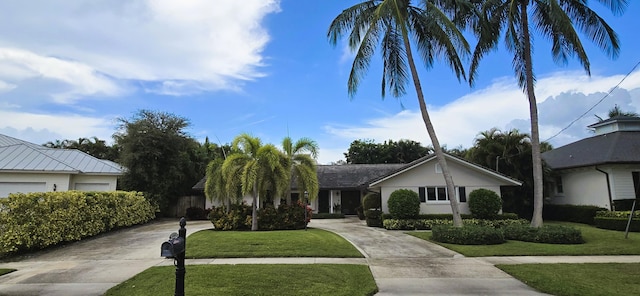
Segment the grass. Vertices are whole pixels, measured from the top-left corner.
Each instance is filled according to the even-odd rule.
[[[15,269],[8,269],[0,268],[0,276],[16,271]]]
[[[267,231],[223,231],[205,230],[194,233],[187,238],[187,245],[186,258],[246,258],[269,257],[349,257],[362,258],[362,254],[352,245],[341,237],[331,232],[311,228],[307,230]]]
[[[195,265],[186,267],[185,294],[190,296],[205,295],[278,295],[282,296],[293,295],[373,295],[377,292],[377,287],[368,267],[364,265],[333,265],[323,264],[301,265]],[[110,296],[128,295],[145,296],[167,295],[174,292],[174,266],[169,266],[151,268],[109,290],[105,295]]]
[[[625,264],[615,263],[590,263],[586,264],[530,264],[508,265],[498,265],[497,267],[508,273],[526,284],[542,292],[560,296],[571,295],[591,296],[600,295],[640,295],[640,286],[638,282],[640,275],[640,263],[629,263]]]
[[[487,246],[488,245],[459,245],[433,242],[469,257],[494,256],[528,256],[563,255],[640,255],[640,233],[629,233],[629,238],[625,240],[623,231],[616,231],[599,229],[595,227],[583,224],[563,222],[551,222],[550,224],[568,225],[580,229],[585,240],[584,244],[565,245],[533,243],[517,241],[508,241],[504,244]],[[431,232],[408,232],[406,233],[422,239],[430,240],[431,236]]]

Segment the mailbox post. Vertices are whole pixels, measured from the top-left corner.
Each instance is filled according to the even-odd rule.
[[[186,221],[184,217],[180,219],[180,226],[179,233],[172,233],[168,241],[164,242],[161,246],[161,256],[168,258],[173,258],[176,269],[175,276],[176,274],[175,289],[174,296],[184,296],[185,294],[184,290],[185,270],[186,235]]]

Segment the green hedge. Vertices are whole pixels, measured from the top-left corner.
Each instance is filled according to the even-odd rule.
[[[595,225],[597,228],[606,229],[612,230],[625,231],[628,222],[628,218],[602,217],[595,217]],[[640,219],[637,218],[633,218],[629,228],[630,231],[635,232],[640,232]],[[627,214],[628,216],[628,211]]]
[[[465,225],[464,227],[440,226],[435,227],[432,232],[432,239],[439,242],[466,245],[486,245],[501,244],[505,242],[504,236],[501,230],[492,227],[472,225]]]
[[[534,228],[527,225],[510,225],[503,228],[505,239],[539,243],[560,244],[580,244],[584,243],[580,230],[572,227],[559,225],[545,225],[539,228]]]
[[[622,218],[627,219],[628,219],[629,215],[631,212],[630,210],[628,211],[599,211],[596,213],[596,217]],[[634,219],[638,218],[639,220],[640,218],[640,210],[636,211],[635,211],[633,215]]]
[[[412,219],[417,218],[420,212],[420,200],[418,194],[414,191],[407,189],[399,189],[392,192],[387,202],[390,214],[397,219]]]
[[[595,206],[581,205],[563,205],[545,204],[543,210],[543,216],[544,220],[563,221],[580,223],[592,225],[595,223],[594,218],[597,212],[602,211],[607,209]]]
[[[286,230],[301,229],[305,228],[305,220],[304,205],[300,203],[295,203],[292,205],[280,204],[277,208],[270,206],[258,209],[258,230]],[[251,205],[243,204],[231,205],[229,212],[225,207],[214,207],[209,215],[209,219],[212,223],[215,230],[250,230],[252,223],[252,209]],[[312,215],[311,208],[307,207],[307,218],[310,222]],[[314,214],[313,218],[317,218]]]
[[[452,220],[448,219],[385,219],[383,222],[383,228],[390,230],[430,230],[437,226],[448,226],[453,225]],[[465,225],[485,226],[495,228],[502,228],[508,225],[528,225],[529,221],[522,219],[489,220],[477,219],[470,219],[463,219],[464,226]]]
[[[438,220],[442,219],[443,220],[452,220],[453,218],[452,214],[419,214],[415,219]],[[519,218],[517,214],[513,213],[504,213],[496,216],[493,220],[516,220]],[[474,217],[470,214],[461,214],[461,218],[466,219],[471,219]],[[390,214],[383,214],[382,217],[383,220],[389,219],[393,219],[393,216]]]
[[[118,228],[144,223],[154,218],[157,210],[140,192],[90,192],[66,191],[64,192],[54,192],[19,194],[10,194],[8,198],[0,199],[0,257],[13,253],[41,249],[61,243],[74,241]]]

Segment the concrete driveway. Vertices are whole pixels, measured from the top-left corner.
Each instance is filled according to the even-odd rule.
[[[0,268],[11,268],[19,270],[0,277],[0,295],[45,295],[49,296],[58,295],[74,295],[83,296],[102,295],[110,288],[122,282],[152,266],[161,264],[166,260],[160,257],[160,244],[167,239],[172,232],[177,232],[179,228],[178,219],[158,221],[110,233],[93,238],[50,250],[36,253],[32,255],[8,259],[0,263]],[[186,226],[188,235],[202,229],[211,228],[211,223],[207,221],[189,221]]]
[[[547,295],[538,292],[498,269],[490,263],[480,259],[466,257],[435,244],[405,234],[401,231],[388,231],[384,229],[367,227],[364,222],[354,218],[338,220],[312,220],[309,226],[333,231],[353,243],[364,254],[379,288],[379,295],[538,295]]]

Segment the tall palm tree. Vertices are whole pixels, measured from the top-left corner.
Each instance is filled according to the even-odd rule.
[[[266,197],[269,193],[273,196],[281,196],[289,185],[287,182],[289,173],[290,166],[287,159],[283,155],[275,146],[270,144],[262,145],[260,139],[246,134],[241,134],[234,139],[232,143],[232,149],[239,151],[229,155],[222,165],[222,172],[225,182],[225,191],[229,194],[237,191],[240,186],[242,195],[252,194],[252,230],[258,230],[257,212],[258,196]]]
[[[317,158],[318,150],[318,146],[316,142],[308,138],[300,138],[294,143],[291,138],[287,136],[282,140],[282,147],[284,155],[289,160],[290,166],[290,174],[288,179],[288,183],[294,182],[299,190],[308,192],[310,200],[313,200],[317,198],[319,187],[317,176],[316,163],[315,159]],[[286,200],[289,205],[291,202],[291,186],[288,186],[286,192]]]
[[[237,190],[230,193],[226,191],[226,181],[223,174],[222,169],[224,162],[224,158],[215,158],[209,162],[206,170],[205,195],[210,201],[217,201],[226,206],[226,211],[229,211],[231,203],[236,201],[242,197],[237,195]]]
[[[376,48],[380,47],[383,60],[382,95],[383,99],[388,88],[394,97],[399,97],[407,93],[405,88],[411,76],[415,89],[423,120],[433,146],[449,192],[452,196],[450,200],[455,226],[462,226],[453,180],[449,170],[445,156],[428,113],[420,80],[414,60],[412,46],[415,45],[427,68],[431,68],[436,58],[442,58],[452,69],[458,78],[465,77],[464,69],[458,52],[468,53],[469,47],[463,35],[445,13],[430,0],[419,1],[420,7],[412,5],[411,0],[369,0],[355,5],[343,11],[332,22],[328,31],[329,42],[335,46],[339,39],[348,34],[348,45],[356,53],[348,81],[348,92],[353,98],[361,80],[368,69]]]
[[[588,74],[590,74],[590,64],[576,27],[611,57],[616,57],[619,50],[619,43],[616,33],[599,15],[590,8],[585,0],[489,0],[485,1],[473,1],[481,21],[476,23],[475,30],[478,40],[471,62],[469,82],[473,84],[481,58],[496,47],[503,32],[506,47],[513,55],[512,63],[519,84],[529,99],[534,187],[534,208],[531,227],[542,227],[543,189],[543,176],[538,125],[537,101],[535,95],[535,79],[532,56],[532,38],[531,27],[552,42],[552,56],[557,63],[566,64],[570,56],[576,56]],[[624,12],[627,5],[627,0],[596,0],[617,14]]]

